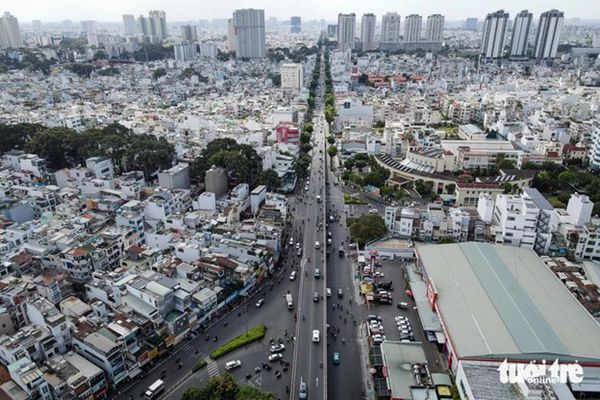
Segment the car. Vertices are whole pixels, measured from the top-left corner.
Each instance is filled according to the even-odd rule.
[[[301,249],[297,249],[296,254],[299,258],[302,254],[302,249],[300,248]]]
[[[399,310],[400,309],[408,309],[408,303],[404,302],[399,302],[397,306]]]
[[[339,352],[334,352],[332,356],[332,360],[333,364],[337,364],[336,365],[340,363],[340,356]]]
[[[297,242],[296,245],[296,249],[300,249],[301,247],[301,246],[300,242]]]
[[[396,316],[395,319],[397,321],[408,321],[408,317],[402,316]]]
[[[341,298],[339,299],[343,298],[343,290],[342,288],[338,288],[337,294],[338,298]]]
[[[314,273],[314,277],[315,279],[319,279],[320,277],[320,270],[319,268],[315,268]]]
[[[381,321],[381,317],[377,315],[373,314],[367,316],[367,320],[371,321],[372,320]]]
[[[316,343],[320,342],[320,331],[318,330],[313,330],[312,335],[312,340],[315,344]]]
[[[225,363],[225,369],[228,371],[230,371],[239,367],[241,367],[242,364],[240,360],[233,360]]]
[[[256,302],[255,306],[258,308],[259,308],[264,304],[265,300],[266,299],[260,299]]]
[[[292,236],[289,241],[289,245],[292,246],[294,244],[294,240]]]
[[[328,234],[328,238],[332,238],[332,234],[329,230]]]
[[[306,383],[305,382],[301,382],[299,387],[298,398],[302,400],[307,399],[307,394],[308,388]]]
[[[378,334],[376,334],[371,337],[374,343],[375,343],[379,344],[383,342],[386,338],[384,335]]]
[[[384,278],[384,273],[378,271],[377,270],[374,274],[375,277],[380,278]]]
[[[274,353],[268,356],[268,361],[271,362],[279,360],[283,358],[283,355],[280,353]]]
[[[285,346],[282,342],[281,344],[272,345],[270,348],[270,352],[273,353],[277,353],[285,350]]]
[[[320,244],[319,241],[316,241],[315,244],[315,248],[318,249],[320,248]]]
[[[396,325],[398,326],[398,330],[410,330],[412,329],[410,325],[403,323],[401,324]]]
[[[329,238],[327,240],[327,245],[330,246],[332,245],[332,240],[333,239]]]
[[[330,288],[326,288],[326,295],[328,298],[332,296],[332,293]]]
[[[400,335],[403,336],[408,336],[412,334],[412,331],[406,330],[400,330]]]
[[[297,272],[296,271],[292,271],[289,277],[290,282],[291,281],[293,281],[297,278],[296,277]]]
[[[315,302],[319,302],[320,298],[320,296],[318,292],[314,292],[313,295],[313,301]]]
[[[374,208],[372,209],[370,209],[369,212],[371,214],[377,214],[378,212],[378,210]]]

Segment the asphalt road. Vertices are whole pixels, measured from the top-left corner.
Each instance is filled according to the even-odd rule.
[[[325,290],[326,280],[325,251],[326,243],[324,226],[325,212],[325,135],[326,123],[320,106],[313,119],[313,144],[309,190],[304,192],[302,206],[306,212],[304,222],[303,239],[304,251],[300,277],[297,312],[299,317],[296,327],[297,344],[294,354],[295,363],[292,367],[291,391],[290,398],[297,399],[300,385],[305,382],[308,388],[308,398],[313,399],[323,399],[327,398],[326,362],[326,333],[325,326],[326,322],[325,313],[326,305]],[[323,95],[323,81],[324,69],[322,64],[321,73],[321,81],[318,89],[320,99]],[[320,338],[318,342],[313,341],[313,331],[318,331]],[[318,269],[321,277],[316,277],[314,272]],[[319,301],[314,300],[315,293]],[[318,249],[315,242],[319,242]]]

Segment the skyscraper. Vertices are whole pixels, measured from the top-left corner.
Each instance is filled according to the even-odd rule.
[[[528,41],[528,37],[532,19],[532,13],[529,13],[528,10],[523,10],[518,14],[516,15],[513,26],[510,50],[510,57],[524,57],[526,54],[527,45]]]
[[[126,36],[132,36],[136,34],[136,23],[134,15],[129,14],[125,14],[122,16],[124,27],[124,31]]]
[[[396,43],[399,41],[400,23],[400,15],[395,12],[389,12],[384,15],[382,19],[381,43]]]
[[[281,79],[281,88],[292,91],[296,93],[300,92],[303,87],[304,83],[303,78],[303,68],[302,64],[296,63],[286,63],[281,65],[280,69]]]
[[[299,16],[293,16],[291,17],[290,26],[291,24],[290,31],[292,33],[300,33],[301,31],[301,17]]]
[[[40,20],[32,20],[32,28],[34,32],[38,32],[42,30],[42,21]]]
[[[411,14],[405,18],[405,22],[404,43],[415,43],[419,41],[421,37],[422,19],[421,15]]]
[[[233,19],[228,19],[227,24],[228,31],[227,37],[228,47],[229,51],[236,52],[237,38],[236,40],[235,28],[234,24]]]
[[[336,37],[337,35],[337,30],[338,26],[335,24],[330,24],[328,25],[327,26],[327,33],[328,37]]]
[[[564,13],[554,9],[545,12],[540,15],[540,20],[538,26],[538,31],[536,37],[534,56],[538,59],[545,59],[547,60],[555,58],[559,41],[564,18]]]
[[[150,23],[148,18],[142,15],[141,14],[138,18],[137,23],[137,33],[145,38],[147,38],[150,34]]]
[[[429,15],[427,19],[426,30],[426,40],[429,42],[438,42],[436,43],[442,42],[443,38],[444,23],[445,19],[443,15],[437,14]]]
[[[185,42],[189,43],[194,42],[198,40],[197,35],[197,31],[196,26],[188,25],[182,25],[181,27],[181,31],[182,41]]]
[[[475,31],[477,30],[478,18],[472,17],[468,18],[467,17],[465,24],[465,29],[468,30]]]
[[[376,16],[371,13],[367,13],[362,16],[361,23],[361,37],[362,51],[369,51],[375,49],[375,34]]]
[[[81,22],[81,27],[84,33],[86,33],[86,38],[89,45],[98,47],[99,45],[97,34],[97,22],[93,20],[86,20]]]
[[[159,10],[150,10],[149,13],[149,20],[150,26],[149,24],[150,32],[151,36],[155,36],[159,42],[167,38],[166,12]]]
[[[265,56],[265,25],[264,10],[252,9],[240,9],[233,12],[233,22],[235,30],[236,44],[236,57],[241,58],[261,58]]]
[[[338,48],[341,50],[353,49],[354,45],[354,41],[356,34],[356,15],[353,13],[349,14],[345,14],[339,13],[338,18],[337,36]]]
[[[501,58],[503,54],[503,49],[505,36],[509,14],[503,10],[499,10],[495,12],[487,15],[484,23],[482,40],[481,55],[489,59],[494,59]]]
[[[10,13],[6,12],[0,17],[0,48],[15,48],[22,47],[23,43],[21,35],[17,18],[13,16]]]

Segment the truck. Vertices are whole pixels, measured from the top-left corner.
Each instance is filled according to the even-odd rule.
[[[156,398],[163,391],[165,387],[164,383],[161,379],[157,379],[154,383],[150,385],[145,393],[145,399],[147,400],[151,400]]]
[[[285,298],[288,310],[294,309],[293,308],[293,299],[291,294],[289,293],[288,292],[285,296]]]

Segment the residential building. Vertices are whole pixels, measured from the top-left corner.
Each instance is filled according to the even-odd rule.
[[[23,46],[23,43],[17,18],[12,15],[8,12],[4,12],[4,13],[0,18],[0,48],[19,48]]]
[[[205,174],[205,191],[209,192],[213,192],[218,197],[227,192],[228,188],[228,179],[226,171],[220,167],[212,166]]]
[[[416,43],[421,40],[422,16],[415,14],[410,14],[405,19],[405,24],[404,37],[403,39],[405,43]]]
[[[497,59],[502,58],[506,31],[509,17],[509,14],[503,10],[499,10],[495,12],[487,15],[484,24],[482,36],[481,55],[487,59]]]
[[[564,13],[555,9],[544,12],[540,16],[535,44],[534,55],[535,59],[551,60],[555,58],[559,43],[561,31],[564,19]]]
[[[376,48],[375,43],[375,34],[376,16],[371,13],[367,13],[362,16],[361,23],[361,44],[363,52],[373,50]]]
[[[327,33],[328,37],[337,37],[337,27],[339,27],[335,24],[331,24],[327,25]]]
[[[478,18],[472,17],[468,18],[467,18],[465,22],[465,28],[466,30],[475,31],[477,30],[478,20]]]
[[[443,15],[439,14],[434,14],[427,17],[425,40],[429,42],[443,42],[444,23],[445,19]]]
[[[51,302],[44,298],[40,298],[28,302],[27,311],[29,319],[32,323],[50,332],[55,338],[58,350],[61,354],[70,349],[71,345],[71,333],[66,321],[65,317]]]
[[[194,43],[181,43],[173,45],[174,53],[174,57],[176,61],[185,63],[195,59],[198,55],[197,49],[197,45]]]
[[[187,163],[179,163],[169,169],[158,172],[158,178],[159,186],[170,189],[190,189],[190,178],[189,174],[190,168]]]
[[[46,361],[45,365],[47,366],[48,370],[45,376],[53,394],[54,398],[67,399],[67,398],[81,400],[90,398],[99,399],[106,399],[108,395],[108,385],[103,370],[99,368],[78,354],[73,352],[67,354],[56,356]]]
[[[228,50],[231,52],[236,52],[237,40],[236,35],[236,31],[233,18],[232,19],[228,19],[227,24],[227,40]]]
[[[236,44],[235,49],[237,58],[261,58],[265,56],[265,25],[264,10],[252,9],[240,9],[233,12],[233,23],[235,31]]]
[[[575,225],[586,225],[591,221],[594,204],[589,198],[588,196],[579,193],[575,193],[571,195],[566,210],[569,217],[569,222]]]
[[[295,93],[299,93],[303,89],[304,85],[304,69],[302,64],[296,63],[285,63],[280,66],[281,82],[281,88],[284,89],[289,90]]]
[[[190,43],[195,42],[199,39],[198,38],[196,26],[191,25],[187,24],[189,25],[183,25],[180,27],[181,31],[181,40],[185,43]]]
[[[43,373],[37,365],[28,358],[24,357],[8,365],[8,372],[12,380],[27,394],[29,399],[51,400],[53,397],[48,384]]]
[[[134,36],[136,33],[136,25],[135,16],[130,14],[125,14],[122,16],[124,28],[124,32],[126,36]]]
[[[250,204],[252,213],[256,215],[261,205],[264,201],[266,197],[267,193],[267,187],[263,185],[259,185],[251,191]]]
[[[301,33],[301,17],[299,16],[292,16],[290,22],[290,33],[295,34]]]
[[[515,20],[513,24],[511,43],[509,53],[510,57],[525,57],[528,43],[528,39],[532,18],[532,13],[528,12],[528,10],[523,10],[515,16]]]
[[[353,13],[348,14],[344,14],[340,13],[338,16],[337,33],[337,42],[338,50],[352,50],[354,47],[354,43],[356,35],[356,15]]]
[[[213,42],[205,42],[199,44],[199,53],[200,57],[214,58],[218,55],[218,50],[217,45]]]
[[[398,43],[400,34],[400,22],[401,18],[399,14],[395,12],[389,12],[384,14],[382,20],[381,43]]]
[[[166,13],[161,10],[151,10],[148,17],[150,26],[150,35],[156,37],[159,42],[167,38],[168,35],[166,17]]]
[[[588,151],[589,164],[591,169],[595,171],[600,170],[600,128],[594,127],[590,136],[590,143]]]
[[[493,219],[495,224],[500,227],[496,235],[496,243],[502,243],[507,245],[531,248],[539,254],[547,252],[551,244],[552,236],[558,225],[558,217],[556,212],[547,200],[535,189],[525,189],[522,195],[498,195],[496,199]]]

